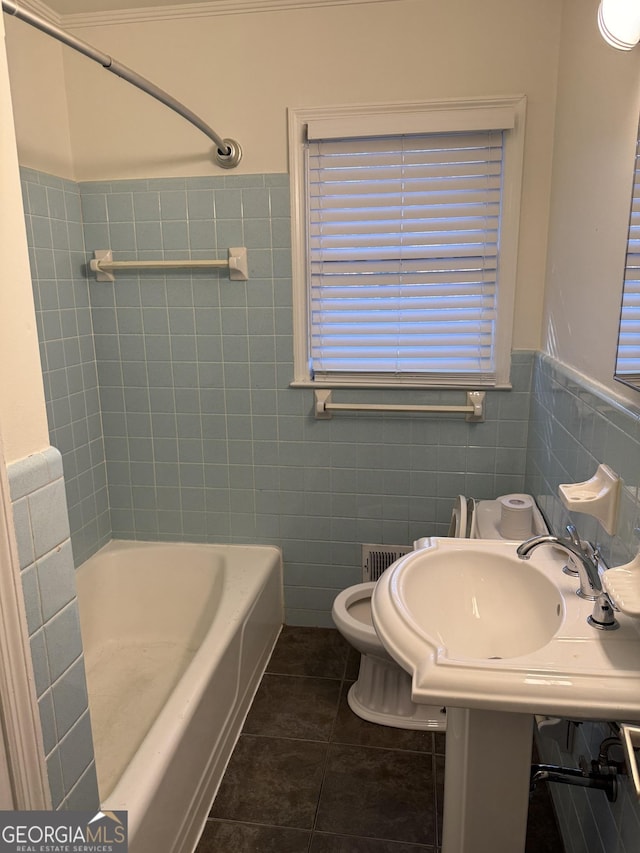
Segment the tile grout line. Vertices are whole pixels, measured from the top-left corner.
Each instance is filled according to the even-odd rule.
[[[330,749],[332,744],[344,689],[349,659],[349,650],[346,650],[340,683],[331,729],[328,736],[327,747],[323,764],[321,784],[318,793],[308,848],[309,853],[311,851],[315,834],[317,830],[317,822],[319,814],[321,801],[325,783],[327,770],[330,758]]]

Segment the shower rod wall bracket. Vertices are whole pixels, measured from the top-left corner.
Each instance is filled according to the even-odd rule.
[[[217,146],[215,150],[214,159],[217,165],[224,169],[232,169],[236,167],[242,158],[242,149],[239,143],[235,140],[228,138],[222,140],[229,151],[224,151]]]
[[[233,281],[248,281],[248,266],[247,249],[243,247],[228,248],[228,260],[213,259],[209,260],[185,260],[113,261],[112,250],[94,250],[94,258],[89,261],[89,269],[95,273],[97,282],[115,282],[115,271],[140,270],[159,270],[182,269],[192,270],[229,269],[229,279]]]

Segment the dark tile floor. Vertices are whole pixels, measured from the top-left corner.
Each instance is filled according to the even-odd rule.
[[[440,849],[443,794],[445,735],[396,729],[365,722],[350,711],[345,693],[357,675],[359,657],[335,630],[285,627],[275,648],[219,790],[196,853],[437,853]],[[547,791],[539,785],[530,805],[527,853],[564,853]]]

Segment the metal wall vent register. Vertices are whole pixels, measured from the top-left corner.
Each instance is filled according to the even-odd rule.
[[[361,546],[362,552],[362,572],[363,582],[377,581],[384,571],[394,562],[404,555],[412,551],[413,547],[406,545],[377,545],[364,544]]]

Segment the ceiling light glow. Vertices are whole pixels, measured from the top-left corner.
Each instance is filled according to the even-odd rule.
[[[601,0],[598,11],[598,24],[601,35],[609,45],[620,50],[631,50],[640,40],[640,0]]]

